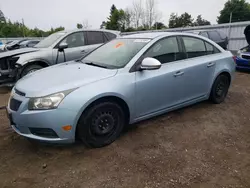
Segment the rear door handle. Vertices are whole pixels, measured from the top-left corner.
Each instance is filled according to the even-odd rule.
[[[213,62],[211,62],[207,64],[207,67],[211,67],[215,65],[215,63]]]
[[[175,77],[180,76],[181,76],[185,73],[181,71],[177,71],[174,75]]]

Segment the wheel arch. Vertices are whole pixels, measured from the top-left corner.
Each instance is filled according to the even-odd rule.
[[[47,60],[41,59],[32,59],[34,60],[30,60],[26,62],[22,65],[23,69],[30,65],[35,65],[33,64],[39,65],[45,68],[46,67],[50,66],[49,62],[45,61]]]
[[[219,72],[218,72],[214,78],[213,83],[212,81],[213,85],[215,81],[218,76],[222,75],[226,75],[229,79],[230,84],[231,86],[232,76],[228,70],[223,70]]]
[[[88,110],[88,109],[97,104],[105,101],[114,102],[121,106],[125,113],[127,123],[129,123],[131,115],[131,109],[128,103],[124,97],[111,93],[113,94],[108,93],[108,94],[100,96],[97,96],[91,99],[87,102],[84,105],[80,111],[76,119],[76,125],[77,125],[82,114]]]

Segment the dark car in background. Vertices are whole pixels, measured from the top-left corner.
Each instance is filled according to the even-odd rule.
[[[12,50],[19,49],[20,48],[20,44],[25,41],[30,40],[28,39],[23,39],[19,40],[15,40],[7,44],[6,47],[7,50]]]
[[[39,40],[28,40],[24,41],[20,43],[20,47],[19,48],[33,47],[41,41]]]
[[[194,33],[205,37],[208,38],[213,41],[219,45],[224,49],[227,50],[228,44],[228,38],[226,34],[220,31],[216,30],[197,30],[195,31],[187,31],[190,33]]]

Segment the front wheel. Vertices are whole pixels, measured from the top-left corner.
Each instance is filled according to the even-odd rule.
[[[22,74],[21,72],[21,77],[24,77],[26,75],[41,69],[44,68],[42,66],[34,64],[35,65],[29,65],[23,69]]]
[[[115,141],[120,135],[122,131],[125,124],[125,116],[122,108],[118,104],[111,102],[102,102],[95,105],[90,108],[85,112],[81,116],[77,126],[77,135],[80,140],[82,140],[85,145],[89,147],[98,148],[108,145]]]
[[[218,104],[222,103],[225,99],[227,95],[230,84],[230,81],[228,76],[224,75],[219,75],[216,79],[213,85],[210,96],[210,99],[213,103]]]

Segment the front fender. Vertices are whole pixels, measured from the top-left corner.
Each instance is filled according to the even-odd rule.
[[[42,62],[49,66],[52,64],[47,60],[40,58],[33,58],[35,59],[31,59],[23,62],[17,62],[16,64],[23,66],[25,66],[31,63],[36,62]]]

